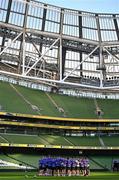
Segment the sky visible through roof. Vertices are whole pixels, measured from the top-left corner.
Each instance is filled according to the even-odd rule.
[[[40,2],[44,2],[50,4],[63,7],[68,8],[80,10],[92,12],[103,13],[119,13],[119,0],[39,0]]]

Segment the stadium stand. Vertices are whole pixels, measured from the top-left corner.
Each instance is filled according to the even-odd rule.
[[[67,139],[75,145],[80,146],[78,145],[83,146],[101,146],[100,141],[99,143],[99,138],[97,137],[66,137],[66,139]]]
[[[119,146],[119,137],[117,136],[101,136],[102,141],[104,142],[104,145],[101,144],[99,139],[100,137],[93,137],[75,136],[77,137],[69,136],[61,136],[51,135],[41,134],[37,135],[15,134],[3,133],[1,134],[0,135],[0,143],[10,143],[27,144],[36,144],[51,145],[72,146],[96,146],[94,147],[103,146],[111,146],[111,147],[115,146]]]
[[[117,136],[110,136],[112,137],[108,136],[106,137],[102,137],[102,138],[104,142],[105,146],[119,146],[119,137]]]
[[[107,99],[98,99],[97,101],[99,105],[103,112],[103,116],[101,117],[105,118],[114,119],[119,118],[119,113],[118,109],[119,105],[119,100]]]
[[[40,114],[43,115],[62,117],[63,115],[54,105],[47,96],[45,92],[23,87],[16,85],[13,86],[26,98],[28,102],[25,101],[22,97],[18,95],[16,91],[11,87],[9,83],[0,82],[0,102],[1,108],[5,111],[11,112],[15,112],[33,114],[38,114],[37,110],[33,110],[31,104],[35,106],[40,110]],[[90,118],[97,118],[96,110],[94,101],[93,99],[85,98],[79,98],[63,95],[61,95],[50,93],[50,95],[54,101],[58,104],[58,107],[60,107],[64,109],[66,118],[67,117]],[[118,106],[119,100],[114,100],[104,99],[106,100],[101,99],[97,99],[98,104],[103,113],[101,118],[118,118],[119,116]],[[16,102],[11,100],[16,99]],[[110,110],[113,105],[113,110]],[[7,93],[7,98],[6,96]]]
[[[119,158],[119,95],[118,91],[119,87],[119,65],[117,62],[119,59],[119,35],[118,31],[119,21],[118,22],[119,15],[115,14],[101,14],[85,12],[57,7],[32,0],[28,0],[24,1],[20,0],[1,0],[0,9],[0,81],[0,110],[0,161],[2,168],[6,165],[5,169],[19,169],[23,164],[25,169],[29,167],[38,171],[38,160],[47,157],[84,158],[88,158],[90,162],[90,170],[111,171],[114,160]],[[117,100],[107,98],[116,98]]]

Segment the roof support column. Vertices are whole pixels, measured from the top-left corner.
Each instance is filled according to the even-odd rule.
[[[46,17],[47,13],[47,8],[46,10],[47,5],[45,3],[43,13],[42,25],[41,30],[42,31],[44,32],[45,28]],[[42,42],[41,40],[40,47],[40,51],[42,55]],[[41,39],[42,41],[43,37],[41,34]]]
[[[12,3],[12,0],[9,0],[8,5],[6,17],[5,23],[8,23],[9,21],[10,12]],[[1,45],[1,52],[4,48],[5,38],[5,33],[7,28],[5,28],[3,37]]]
[[[102,46],[100,46],[99,51],[99,62],[100,76],[100,86],[102,89],[103,85],[103,72],[101,68],[103,67],[103,57],[102,53],[103,49]]]
[[[113,18],[114,22],[114,23],[116,31],[118,42],[119,40],[119,29],[116,17],[117,16],[113,15],[114,19]]]
[[[99,45],[99,67],[96,69],[100,71],[100,86],[102,89],[103,85],[103,81],[105,80],[106,72],[104,68],[104,64],[103,51],[103,47],[101,43],[102,43],[102,40],[100,27],[99,18],[98,14],[96,14],[96,20],[98,33]]]
[[[20,32],[8,45],[0,52],[0,56],[4,51],[5,53],[5,49],[6,51],[12,44],[13,43],[22,35],[22,32]]]
[[[20,73],[21,65],[22,63],[22,75],[26,74],[25,73],[25,55],[26,57],[25,52],[25,48],[26,50],[25,46],[25,42],[26,30],[27,20],[28,10],[29,6],[28,3],[26,3],[25,6],[24,20],[23,25],[23,31],[22,40],[20,46],[21,52],[19,56],[20,56],[19,67],[18,68],[18,72]],[[31,2],[30,1],[30,0],[26,0],[26,2]]]
[[[61,9],[60,18],[60,31],[59,29],[60,36],[60,40],[59,51],[58,49],[59,53],[59,62],[60,60],[59,67],[59,76],[60,82],[63,78],[64,74],[65,64],[66,50],[67,49],[63,48],[63,39],[62,41],[63,28],[64,14],[64,9]]]
[[[82,38],[82,19],[81,12],[79,12],[79,38]],[[83,68],[83,64],[81,62],[80,67],[80,75],[82,78],[83,74],[83,70],[82,72]],[[80,63],[82,60],[82,52],[80,50]],[[81,43],[80,43],[81,45],[83,44]]]

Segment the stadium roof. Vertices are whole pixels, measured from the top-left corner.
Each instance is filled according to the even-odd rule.
[[[46,4],[32,0],[1,0],[0,11],[0,50],[1,48],[0,57],[0,73],[15,77],[19,77],[21,78],[49,82],[51,86],[53,83],[63,85],[85,87],[102,89],[118,88],[119,84],[119,14],[92,13],[83,11],[57,7],[52,5]]]

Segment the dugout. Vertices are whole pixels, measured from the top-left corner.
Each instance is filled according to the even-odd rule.
[[[114,173],[116,171],[119,172],[119,159],[114,159],[112,163],[112,169]]]

